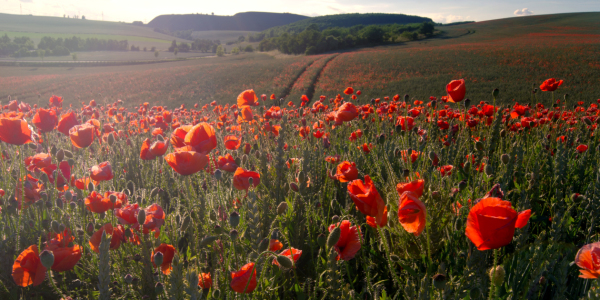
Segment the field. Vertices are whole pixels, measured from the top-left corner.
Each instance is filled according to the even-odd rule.
[[[243,36],[247,38],[249,34],[254,34],[258,32],[254,31],[231,31],[222,30],[218,31],[194,31],[191,36],[195,39],[200,39],[219,40],[224,43],[231,41],[238,41],[239,36]]]
[[[600,299],[600,225],[596,218],[600,212],[600,53],[600,13],[524,17],[444,27],[445,34],[429,40],[310,56],[290,56],[274,53],[249,53],[139,65],[107,67],[1,67],[0,76],[0,132],[0,299],[403,299]]]

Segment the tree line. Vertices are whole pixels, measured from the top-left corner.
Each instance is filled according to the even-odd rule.
[[[191,43],[181,42],[178,44],[174,39],[171,44],[171,45],[168,49],[169,52],[187,52],[192,51],[209,52],[216,53],[218,47],[221,43],[220,40],[196,39]]]
[[[335,50],[357,47],[379,45],[389,43],[394,43],[407,40],[414,40],[424,37],[433,36],[435,28],[433,22],[425,22],[420,24],[406,24],[370,25],[366,26],[362,25],[356,25],[351,27],[345,28],[340,27],[328,28],[321,30],[317,24],[312,24],[300,33],[291,33],[285,32],[279,36],[271,37],[267,37],[265,31],[249,37],[249,41],[260,41],[258,48],[259,51],[268,51],[276,49],[286,54],[305,54],[310,55]]]
[[[41,38],[37,46],[37,52],[34,42],[28,37],[16,37],[12,39],[6,34],[0,38],[0,56],[6,56],[11,55],[17,57],[38,56],[62,56],[69,55],[75,51],[128,51],[128,40],[119,41],[110,39],[106,40],[102,39],[92,38],[83,39],[75,36],[71,38],[55,38],[47,36]],[[40,51],[45,51],[41,55]]]

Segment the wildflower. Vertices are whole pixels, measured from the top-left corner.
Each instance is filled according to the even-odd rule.
[[[119,248],[124,233],[123,228],[120,224],[114,229],[111,223],[107,223],[104,225],[90,237],[89,244],[92,251],[99,253],[99,247],[101,240],[103,231],[107,231],[107,235],[111,235],[110,250],[114,250]]]
[[[250,186],[250,178],[252,178],[252,186],[257,187],[260,183],[260,173],[252,171],[248,171],[242,168],[238,167],[234,173],[233,182],[234,187],[238,190],[248,190]]]
[[[259,105],[258,98],[255,93],[251,88],[250,90],[246,90],[239,94],[237,98],[237,105],[240,109],[241,108],[249,106],[257,106]]]
[[[283,251],[278,255],[283,256],[290,258],[288,259],[293,260],[294,264],[298,261],[302,254],[302,250],[299,250],[292,247],[290,247],[290,248]],[[279,261],[278,263],[277,258],[275,258],[274,260],[273,258],[272,264],[279,266],[280,266]]]
[[[74,112],[70,111],[60,116],[60,120],[58,122],[57,130],[67,136],[69,136],[69,130],[73,127],[77,125],[79,125],[79,123],[76,116]]]
[[[384,216],[384,212],[385,204],[383,200],[374,185],[373,182],[367,174],[364,179],[364,183],[361,179],[354,180],[348,183],[348,193],[355,204],[357,209],[366,215],[374,218],[377,220],[381,220]]]
[[[339,226],[340,230],[340,236],[338,241],[333,247],[338,253],[337,260],[341,259],[347,261],[352,259],[361,248],[361,244],[360,240],[361,238],[360,233],[357,226],[352,226],[351,221],[345,220],[341,222],[336,224],[331,224],[329,227],[329,232],[332,232],[335,228]]]
[[[205,168],[209,160],[208,155],[203,154],[193,151],[181,151],[168,154],[164,158],[174,171],[182,175],[189,175],[194,174],[201,170]]]
[[[184,140],[185,144],[191,146],[197,152],[206,154],[217,147],[217,142],[215,132],[213,127],[207,123],[203,122],[192,127],[186,135]]]
[[[396,185],[396,189],[398,193],[399,197],[400,196],[405,192],[412,192],[418,199],[422,196],[424,189],[424,181],[423,179],[419,179],[411,182],[405,183],[399,183]]]
[[[231,272],[231,277],[232,279],[230,285],[233,290],[238,293],[251,293],[255,289],[257,285],[256,276],[256,269],[254,263],[249,263],[241,267],[243,268],[236,272]]]
[[[51,109],[46,109],[40,108],[34,116],[31,122],[42,132],[50,132],[55,128],[58,123],[58,118],[55,110]]]
[[[563,80],[557,81],[553,78],[552,78],[545,80],[540,86],[540,90],[545,91],[555,91],[559,86],[563,84]]]
[[[358,171],[354,162],[351,163],[347,161],[344,161],[337,166],[337,171],[334,177],[336,179],[340,181],[341,182],[348,182],[354,180],[358,177]]]
[[[46,268],[42,264],[39,255],[39,251],[36,245],[32,245],[19,254],[12,267],[12,276],[17,286],[26,287],[30,285],[36,286],[41,284],[45,280]]]
[[[10,118],[2,117],[0,120],[0,140],[6,143],[14,145],[21,145],[33,142],[32,137],[32,132],[25,120],[18,118]]]
[[[95,130],[95,126],[88,124],[84,124],[80,125],[76,125],[72,127],[69,131],[69,135],[72,143],[75,147],[80,148],[86,148],[90,146],[94,140]]]
[[[170,274],[172,267],[172,261],[176,252],[176,250],[174,246],[163,243],[161,243],[158,247],[154,249],[151,258],[151,260],[155,268],[158,267],[154,263],[154,254],[160,251],[163,255],[163,259],[161,264],[160,265],[161,270],[163,274],[168,275]]]
[[[585,245],[578,251],[578,252],[575,258],[575,262],[581,269],[579,270],[581,274],[579,276],[580,278],[591,279],[596,279],[600,277],[600,242],[597,242]]]
[[[268,250],[274,252],[281,250],[283,248],[283,244],[278,240],[276,239],[272,239],[269,241],[269,245]]]
[[[446,86],[446,90],[448,94],[448,102],[456,103],[461,101],[464,99],[466,92],[465,83],[464,79],[459,79],[461,80],[453,80]]]
[[[350,102],[346,102],[337,110],[335,118],[345,122],[351,121],[358,116],[358,111],[356,107],[351,103]]]
[[[240,147],[241,143],[241,139],[233,135],[228,135],[223,138],[226,149],[232,150],[236,150]]]
[[[198,286],[203,289],[210,289],[212,286],[212,281],[211,274],[209,273],[202,273],[199,275],[199,279]]]
[[[98,165],[93,166],[90,171],[90,177],[92,180],[100,182],[100,181],[104,181],[111,180],[114,176],[112,170],[112,168],[110,162],[106,161]]]
[[[425,206],[418,198],[415,194],[409,191],[406,191],[400,195],[400,201],[399,205],[398,218],[400,223],[406,231],[415,235],[415,236],[419,236],[425,228],[426,222],[426,210]]]

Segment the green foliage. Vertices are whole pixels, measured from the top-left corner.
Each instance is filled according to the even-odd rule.
[[[220,57],[224,56],[225,52],[224,54],[224,49],[222,45],[218,45],[217,49],[216,50],[216,54],[219,58]]]
[[[240,49],[238,47],[234,47],[231,51],[231,54],[235,54],[236,55],[240,53]]]

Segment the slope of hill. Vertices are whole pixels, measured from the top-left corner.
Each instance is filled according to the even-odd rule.
[[[13,32],[47,33],[66,34],[87,34],[133,36],[145,37],[163,40],[173,40],[172,36],[167,35],[156,32],[153,29],[142,26],[138,26],[127,23],[89,20],[55,17],[5,14],[0,14],[0,31]]]
[[[293,33],[297,33],[301,32],[314,23],[322,30],[327,28],[340,27],[348,28],[357,25],[374,25],[397,24],[407,24],[429,22],[433,21],[429,18],[400,14],[370,13],[362,14],[355,13],[351,14],[347,14],[329,15],[305,19],[289,24],[268,29],[268,33],[267,36],[278,36],[284,32]]]
[[[191,30],[195,31],[226,30],[261,31],[269,28],[288,24],[308,18],[308,17],[296,14],[282,13],[252,12],[246,12],[242,13],[238,13],[232,16],[205,15],[197,14],[175,15],[161,15],[156,17],[148,23],[148,27],[157,28],[162,30],[175,31]]]

